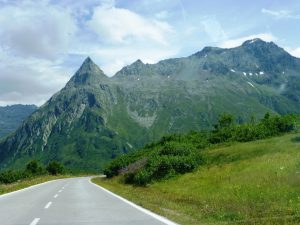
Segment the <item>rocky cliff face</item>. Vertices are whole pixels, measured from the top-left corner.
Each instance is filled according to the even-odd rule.
[[[183,132],[193,129],[198,130],[204,127],[210,127],[220,113],[227,112],[234,114],[241,120],[247,120],[253,115],[260,117],[266,112],[281,113],[300,112],[300,60],[293,57],[273,43],[268,43],[258,39],[245,42],[242,46],[231,49],[224,49],[208,47],[193,55],[185,58],[163,60],[156,64],[145,64],[139,60],[121,70],[113,78],[108,78],[90,58],[86,59],[81,67],[62,90],[56,94],[25,121],[15,134],[0,144],[0,167],[5,168],[11,166],[20,167],[32,157],[46,163],[50,160],[57,160],[74,169],[89,171],[101,170],[106,162],[117,155],[137,149],[146,143],[157,139],[166,133]]]

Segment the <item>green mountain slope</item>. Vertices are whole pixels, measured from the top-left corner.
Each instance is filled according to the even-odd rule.
[[[183,58],[163,60],[155,64],[145,64],[139,60],[121,70],[111,79],[104,75],[100,68],[87,58],[81,67],[62,90],[56,94],[33,114],[25,122],[15,133],[0,144],[0,168],[6,168],[11,166],[22,167],[29,158],[35,158],[45,163],[51,160],[59,160],[72,169],[95,171],[103,168],[104,163],[119,154],[129,152],[141,147],[147,142],[156,140],[165,134],[208,128],[215,122],[219,114],[226,112],[239,116],[239,121],[247,121],[253,116],[260,118],[267,112],[284,114],[293,112],[299,114],[300,66],[300,60],[292,56],[274,44],[255,39],[245,42],[242,46],[231,49],[224,49],[208,47],[191,56]]]
[[[34,105],[12,105],[10,106],[0,107],[0,138],[14,131],[19,127],[23,120],[36,110],[38,108]]]

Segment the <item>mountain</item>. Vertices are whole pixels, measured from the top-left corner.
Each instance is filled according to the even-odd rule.
[[[18,105],[14,105],[2,107],[0,105],[0,138],[14,131],[19,127],[23,120],[27,117],[37,109],[37,106],[33,105],[26,105],[16,104]]]
[[[50,160],[59,160],[69,168],[87,171],[103,170],[104,163],[120,154],[129,152],[141,147],[148,142],[156,140],[165,134],[197,130],[211,127],[220,113],[227,112],[236,115],[239,122],[248,120],[253,116],[260,118],[267,112],[283,114],[290,113],[300,113],[300,59],[294,57],[272,42],[265,42],[259,39],[255,39],[244,42],[240,47],[228,49],[208,47],[188,57],[163,60],[155,64],[144,64],[140,59],[130,65],[123,68],[112,77],[107,77],[103,72],[91,59],[87,58],[79,69],[63,89],[52,97],[23,123],[16,132],[0,144],[0,168],[21,167],[30,159],[34,158],[46,163]]]

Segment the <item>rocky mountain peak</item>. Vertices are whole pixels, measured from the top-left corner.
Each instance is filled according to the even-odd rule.
[[[257,44],[265,44],[269,43],[259,38],[255,38],[253,39],[247,40],[244,42],[243,42],[242,46],[247,46]]]
[[[262,49],[271,49],[276,50],[281,49],[273,42],[268,42],[263,40],[259,38],[255,38],[255,39],[248,40],[243,43],[242,46],[243,47],[255,49],[259,48]]]
[[[126,76],[143,76],[147,75],[149,71],[147,70],[149,69],[147,65],[148,64],[145,64],[139,59],[137,60],[131,64],[122,68],[119,72],[117,72],[115,76],[117,77]]]
[[[68,83],[67,85],[73,84],[74,85],[82,85],[99,83],[101,80],[106,79],[108,78],[100,68],[94,63],[90,57],[87,57],[84,61],[81,66],[75,74]]]

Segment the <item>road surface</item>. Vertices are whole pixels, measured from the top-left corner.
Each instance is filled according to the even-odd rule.
[[[49,182],[23,190],[11,193],[7,195],[0,196],[0,224],[3,225],[162,225],[167,224],[169,225],[176,224],[140,208],[129,202],[127,202],[91,183],[89,178],[71,178],[59,180]]]

